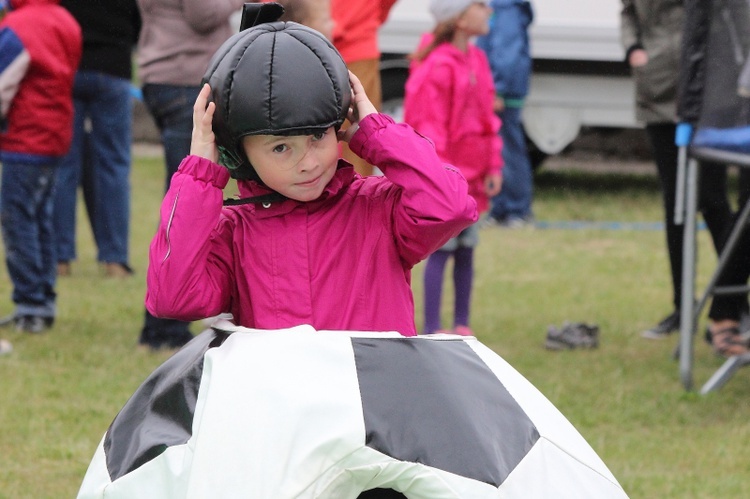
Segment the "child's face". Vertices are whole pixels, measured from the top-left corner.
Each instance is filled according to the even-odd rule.
[[[489,21],[492,11],[491,7],[487,4],[483,2],[475,2],[462,13],[458,21],[458,27],[464,30],[471,36],[488,34],[489,30]]]
[[[243,145],[246,155],[261,179],[268,187],[288,198],[303,202],[315,200],[319,197],[335,173],[338,161],[338,146],[335,130],[331,127],[324,132],[314,135],[292,136],[258,135],[248,136],[243,139]]]

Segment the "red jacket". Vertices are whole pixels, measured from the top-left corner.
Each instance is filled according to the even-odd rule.
[[[378,30],[387,18],[390,11],[396,0],[331,0],[331,13],[334,23],[333,43],[347,64],[357,61],[369,59],[377,59],[380,55],[378,44]]]
[[[347,163],[343,162],[319,199],[307,203],[289,200],[263,205],[244,205],[222,209],[222,189],[230,178],[227,170],[203,158],[188,156],[182,163],[162,204],[160,226],[150,248],[146,307],[156,316],[193,320],[231,311],[237,325],[262,329],[278,329],[307,324],[322,330],[396,331],[407,336],[416,335],[413,298],[410,282],[411,268],[477,219],[476,203],[468,196],[466,182],[458,170],[440,162],[432,144],[409,128],[381,114],[365,117],[350,143],[353,151],[384,171],[384,176],[359,177]],[[242,197],[267,193],[256,182],[239,181]]]
[[[60,0],[11,0],[12,9],[0,23],[0,107],[2,122],[0,130],[0,159],[44,163],[67,153],[72,139],[73,104],[72,99],[73,80],[81,57],[82,47],[81,29],[71,14],[58,4]]]

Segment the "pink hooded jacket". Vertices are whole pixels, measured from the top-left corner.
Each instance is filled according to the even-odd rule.
[[[468,195],[466,181],[456,168],[441,163],[432,144],[407,125],[397,124],[384,114],[365,117],[350,143],[353,151],[384,171],[385,177],[358,177],[349,163],[340,162],[338,170],[319,199],[306,203],[290,200],[261,205],[251,204],[222,208],[222,190],[229,180],[228,170],[208,160],[188,155],[173,178],[161,208],[161,225],[150,247],[146,307],[153,315],[191,321],[231,311],[235,324],[258,329],[276,329],[308,324],[320,330],[396,331],[409,337],[416,334],[410,276],[412,267],[478,218],[475,201]],[[244,197],[268,193],[267,189],[255,182],[239,181],[240,194]]]
[[[500,173],[502,168],[502,140],[498,134],[501,124],[499,117],[494,112],[495,91],[492,73],[485,53],[471,43],[466,54],[449,43],[441,43],[422,61],[413,63],[405,88],[404,121],[434,142],[439,156],[442,160],[459,168],[469,183],[469,193],[476,199],[479,211],[483,213],[488,207],[488,200],[485,192],[484,179],[489,173]],[[420,49],[432,41],[432,34],[426,34],[420,43]]]

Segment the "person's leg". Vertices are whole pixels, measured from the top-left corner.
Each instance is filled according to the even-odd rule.
[[[431,334],[441,329],[441,305],[444,270],[448,259],[452,253],[451,251],[438,250],[429,256],[425,266],[424,277],[425,298],[424,302],[425,320],[423,331],[424,334]]]
[[[380,111],[382,104],[382,89],[379,69],[379,59],[367,59],[347,64],[348,68],[354,73],[361,82],[368,97],[375,107]],[[373,174],[373,166],[360,158],[350,150],[347,143],[342,142],[342,157],[354,165],[355,171],[364,176],[369,176]],[[349,126],[348,120],[342,128]]]
[[[76,259],[76,210],[78,186],[80,181],[84,152],[86,144],[85,120],[88,107],[83,90],[85,83],[83,76],[80,72],[76,74],[73,92],[75,112],[73,126],[73,137],[69,152],[61,159],[56,172],[57,177],[54,201],[54,216],[53,221],[55,233],[55,241],[57,257],[61,265],[61,274],[66,274],[70,272],[69,263]]]
[[[657,324],[643,332],[643,337],[651,339],[658,339],[663,338],[679,329],[679,313],[682,284],[682,277],[683,225],[674,224],[675,193],[677,181],[676,177],[677,171],[678,151],[674,141],[676,127],[673,123],[648,124],[646,128],[661,187],[664,217],[666,243],[669,260],[672,285],[672,297],[673,311]]]
[[[186,87],[166,85],[146,85],[143,89],[144,100],[149,111],[153,116],[161,134],[161,138],[165,153],[166,176],[165,191],[167,190],[172,176],[177,170],[183,159],[189,154],[192,131],[192,108],[201,87]]]
[[[501,132],[503,143],[502,155],[504,162],[502,191],[491,200],[492,207],[489,215],[499,221],[510,218],[525,220],[532,218],[533,174],[528,154],[525,137],[522,125],[520,108],[506,108],[499,114],[502,121]]]
[[[455,303],[454,328],[461,326],[469,327],[470,307],[474,270],[473,269],[473,258],[474,248],[470,247],[459,247],[454,253],[454,263],[453,276],[455,292]]]
[[[33,328],[20,327],[30,332],[39,332],[53,322],[55,314],[55,297],[56,259],[52,216],[55,179],[55,165],[39,165],[15,163],[6,161],[3,165],[0,183],[0,216],[3,240],[5,244],[7,269],[13,285],[12,299],[16,306],[14,314],[16,319],[26,317],[44,319]]]
[[[201,87],[181,87],[166,85],[147,85],[143,87],[144,102],[159,128],[165,152],[165,164],[166,168],[165,191],[168,187],[172,176],[177,170],[183,158],[189,154],[192,131],[192,108]],[[192,336],[189,330],[189,323],[170,319],[156,318],[146,310],[139,343],[156,349],[162,346],[179,347],[188,342]]]
[[[92,173],[94,177],[94,210],[93,217],[94,233],[98,248],[98,262],[128,265],[128,253],[130,210],[130,188],[129,177],[131,161],[130,153],[132,120],[130,85],[130,81],[97,72],[88,72],[96,91],[91,102],[90,113],[92,124],[90,136]]]

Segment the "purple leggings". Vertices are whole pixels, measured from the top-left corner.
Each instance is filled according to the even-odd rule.
[[[425,301],[424,305],[425,313],[425,320],[423,333],[429,334],[441,329],[440,318],[440,311],[444,271],[448,258],[452,255],[454,259],[453,277],[455,292],[455,305],[453,326],[468,326],[471,293],[473,277],[473,248],[467,247],[460,247],[453,251],[438,250],[429,257],[427,261],[424,275]]]

